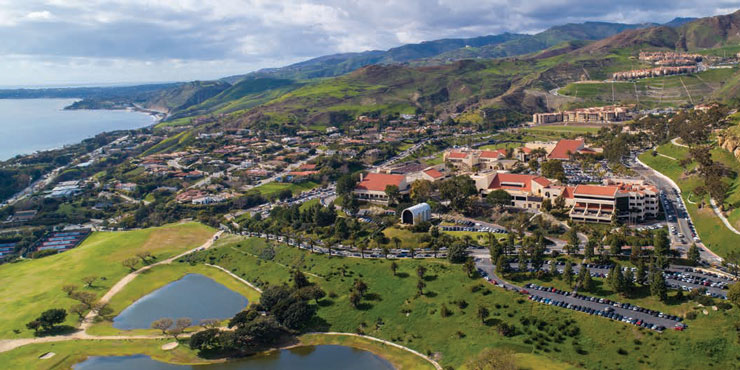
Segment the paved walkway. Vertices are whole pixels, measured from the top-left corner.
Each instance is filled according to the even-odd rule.
[[[424,359],[430,363],[438,370],[443,370],[443,368],[435,361],[429,357],[419,352],[407,347],[385,340],[369,336],[352,333],[330,332],[314,332],[309,334],[327,335],[334,336],[351,336],[365,339],[381,343],[401,349],[416,355]]]
[[[730,231],[740,236],[740,232],[732,226],[732,225],[727,218],[723,215],[721,211],[718,207],[714,199],[710,197],[710,203],[713,210],[715,214],[724,224]]]
[[[226,273],[235,279],[239,281],[257,291],[262,294],[262,290],[251,283],[245,280],[224,268],[220,266],[217,265],[205,264],[207,266],[213,267],[218,269]]]
[[[689,148],[687,145],[683,144],[682,144],[678,142],[679,138],[677,137],[678,138],[673,138],[671,141],[672,144],[680,147]]]

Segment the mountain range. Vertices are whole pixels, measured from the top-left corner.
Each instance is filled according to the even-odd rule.
[[[243,75],[231,76],[219,80],[80,91],[82,100],[70,108],[105,108],[131,106],[168,112],[168,126],[190,123],[189,117],[212,114],[229,114],[220,124],[235,126],[263,125],[294,127],[339,124],[360,114],[374,115],[423,112],[445,117],[474,112],[473,120],[486,121],[499,112],[503,120],[516,118],[519,114],[547,109],[549,98],[542,93],[576,81],[606,79],[612,72],[634,68],[636,51],[644,49],[695,51],[731,47],[740,43],[740,11],[727,15],[704,18],[677,18],[665,24],[630,24],[594,22],[556,26],[534,35],[508,33],[470,38],[446,39],[403,45],[392,49],[328,55],[279,68],[265,69]],[[0,90],[0,97],[48,97],[62,92],[57,91]],[[721,88],[727,91],[739,91],[740,78],[732,78]]]

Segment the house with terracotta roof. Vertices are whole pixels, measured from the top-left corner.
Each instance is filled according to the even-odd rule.
[[[397,186],[401,194],[406,194],[410,191],[410,187],[408,183],[405,175],[392,174],[376,173],[370,173],[361,176],[360,182],[356,186],[353,193],[358,199],[368,201],[387,204],[388,202],[388,197],[385,192],[386,188],[389,186]]]

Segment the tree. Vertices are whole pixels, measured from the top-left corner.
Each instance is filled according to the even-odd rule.
[[[497,349],[490,348],[484,350],[477,356],[466,363],[466,368],[470,370],[517,370],[517,362],[512,351],[503,349]]]
[[[62,286],[62,290],[69,296],[71,296],[77,289],[78,288],[74,285],[68,284]]]
[[[636,282],[642,285],[644,284],[647,276],[647,273],[644,261],[645,260],[641,259],[639,261],[638,259],[637,269],[635,279]]]
[[[125,267],[130,269],[131,272],[136,271],[136,265],[137,267],[139,260],[133,256],[122,261],[122,265]]]
[[[36,335],[38,334],[40,329],[41,329],[41,325],[40,321],[36,320],[32,320],[26,324],[26,327],[31,330],[34,330],[34,332]]]
[[[566,262],[562,276],[562,280],[569,286],[572,286],[573,271],[572,266],[570,261]]]
[[[423,279],[427,269],[425,266],[421,265],[417,266],[416,272],[419,279]]]
[[[413,201],[417,203],[423,202],[427,201],[430,197],[432,193],[433,189],[433,183],[427,180],[415,180],[411,185],[410,192],[410,196]]]
[[[552,159],[542,163],[541,170],[544,177],[557,179],[563,182],[566,180],[565,172],[561,161]]]
[[[566,246],[566,252],[570,255],[577,253],[580,243],[577,233],[577,229],[575,227],[571,227],[566,233],[566,238],[568,242]]]
[[[617,293],[624,293],[624,278],[622,274],[622,270],[620,264],[616,263],[612,268],[609,274],[608,282],[613,291]]]
[[[173,327],[167,332],[176,340],[178,336],[184,332],[186,328],[190,327],[192,323],[192,320],[188,318],[180,318],[176,320],[174,327]]]
[[[442,198],[449,200],[452,208],[459,211],[466,211],[469,205],[468,200],[470,196],[477,194],[475,183],[470,177],[466,176],[460,175],[441,182],[438,187]]]
[[[295,269],[292,274],[293,282],[296,289],[298,289],[309,286],[310,284],[304,273],[297,269]]]
[[[368,288],[367,284],[363,281],[359,279],[354,281],[353,290],[358,293],[361,297],[364,297],[365,293],[367,292]]]
[[[485,323],[486,318],[490,315],[490,313],[488,309],[484,306],[480,306],[478,309],[477,315],[479,319],[480,319],[482,323]]]
[[[452,263],[463,263],[467,258],[467,252],[464,243],[458,240],[454,242],[449,246],[448,251],[448,260]]]
[[[662,273],[659,269],[655,269],[651,275],[651,279],[650,290],[652,296],[659,298],[660,301],[665,302],[667,299],[667,289],[665,284],[665,280]]]
[[[296,330],[304,327],[314,314],[314,309],[304,301],[297,301],[290,305],[279,317],[279,322],[290,329]]]
[[[94,282],[98,279],[98,277],[94,275],[89,275],[91,276],[86,276],[82,278],[83,283],[88,287],[93,287]]]
[[[656,256],[667,256],[669,252],[670,242],[668,238],[668,234],[664,227],[655,231],[653,238],[654,253]]]
[[[727,295],[728,300],[733,303],[739,307],[740,307],[740,282],[737,282],[729,286],[729,289]]]
[[[398,268],[398,264],[394,261],[390,263],[390,268],[393,274],[393,276],[396,276],[396,272]]]
[[[418,295],[423,295],[423,290],[426,286],[425,282],[420,278],[417,283],[417,291]]]
[[[71,294],[71,298],[76,300],[85,305],[88,309],[92,309],[94,304],[97,299],[96,295],[94,293],[85,291],[76,291]]]
[[[221,335],[221,331],[216,328],[210,328],[205,330],[197,332],[190,337],[189,345],[191,349],[196,350],[202,351],[213,350],[221,347],[221,342],[218,337]]]
[[[137,252],[136,257],[139,258],[144,265],[149,264],[149,260],[154,257],[152,255],[149,251],[142,251],[138,253]]]
[[[87,306],[81,303],[72,306],[69,310],[69,312],[78,315],[79,320],[82,321],[84,318],[88,310]]]
[[[486,202],[492,206],[500,209],[511,204],[511,200],[512,198],[510,194],[504,190],[498,189],[486,195]]]
[[[594,256],[594,249],[595,243],[596,242],[591,239],[589,239],[584,248],[584,258],[588,260],[592,260]]]
[[[305,293],[305,297],[309,299],[313,299],[314,300],[316,304],[318,304],[320,299],[324,298],[326,296],[326,292],[317,285],[312,285],[302,289]]]
[[[67,310],[59,308],[45,310],[35,321],[38,321],[40,326],[46,331],[53,330],[54,326],[62,323],[66,320],[67,314]]]
[[[699,263],[700,259],[700,254],[697,246],[696,243],[692,243],[687,253],[687,258],[692,265],[695,266]]]
[[[394,204],[398,199],[400,195],[400,192],[398,186],[394,185],[387,185],[385,189],[385,193],[388,198],[388,204]]]
[[[349,297],[350,304],[351,304],[353,308],[357,308],[361,301],[361,295],[356,291],[352,291]]]
[[[550,272],[549,270],[550,276],[557,276],[558,274],[557,266],[556,265],[555,261],[552,261],[550,264]]]
[[[272,285],[265,289],[262,293],[260,297],[260,303],[265,310],[270,311],[281,301],[287,298],[291,295],[291,291],[287,287],[283,285]]]
[[[591,291],[593,287],[593,284],[590,273],[590,270],[583,265],[582,264],[578,274],[577,281],[581,290],[586,291]]]
[[[470,279],[472,277],[474,272],[475,272],[475,264],[472,258],[468,258],[464,264],[463,266],[463,270]]]
[[[162,318],[160,319],[155,321],[151,323],[151,328],[154,329],[160,330],[162,333],[162,335],[166,335],[168,330],[172,327],[173,323],[173,320],[168,318]]]
[[[239,327],[243,327],[247,324],[255,319],[261,315],[254,309],[246,309],[248,310],[241,311],[232,317],[228,323],[228,328]]]
[[[391,239],[391,240],[397,250],[400,249],[402,241],[401,240],[401,239],[395,236]]]

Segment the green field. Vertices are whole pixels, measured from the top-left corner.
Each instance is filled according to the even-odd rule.
[[[147,355],[159,361],[187,364],[205,364],[209,361],[200,358],[186,345],[181,345],[170,351],[161,350],[161,346],[172,341],[172,339],[164,339],[162,340],[81,340],[34,344],[26,345],[8,352],[0,353],[0,361],[5,369],[70,369],[77,363],[84,361],[89,356],[121,356],[141,354]],[[55,352],[55,356],[46,360],[39,359],[40,356],[49,352]]]
[[[272,182],[258,186],[252,189],[252,190],[260,192],[263,196],[269,198],[275,196],[280,192],[287,189],[291,190],[294,195],[300,194],[301,192],[313,189],[319,185],[315,182],[307,181],[308,182],[296,183],[290,183]]]
[[[601,127],[591,126],[549,126],[537,126],[525,129],[524,130],[525,132],[536,133],[547,133],[566,134],[581,135],[586,134],[595,133],[599,131]]]
[[[212,228],[196,223],[184,223],[155,228],[122,232],[97,232],[90,236],[77,248],[55,255],[36,260],[24,260],[19,262],[0,266],[0,301],[3,302],[0,312],[0,338],[30,337],[34,333],[26,328],[25,324],[47,309],[54,308],[68,308],[76,303],[62,291],[61,287],[67,284],[82,286],[82,277],[93,275],[101,277],[91,288],[85,288],[101,297],[116,282],[128,273],[128,269],[121,264],[123,260],[134,256],[140,251],[148,251],[159,260],[165,259],[204,243],[214,232]],[[77,319],[72,315],[68,315],[66,325],[77,325]]]
[[[679,164],[679,160],[686,157],[689,150],[669,143],[658,147],[657,152],[678,159],[674,160],[660,156],[652,156],[650,152],[643,153],[640,157],[641,161],[674,180],[681,188],[683,198],[697,230],[699,236],[705,245],[721,256],[726,256],[729,251],[737,249],[740,244],[740,236],[730,231],[726,227],[708,206],[700,209],[697,203],[702,199],[691,192],[703,182],[697,175],[687,177],[683,175],[685,171]],[[721,162],[737,173],[740,173],[740,165],[729,152],[720,148],[712,149],[712,159]],[[740,178],[727,179],[731,184],[731,189],[725,201],[729,204],[737,205],[740,200]],[[736,227],[740,226],[740,211],[736,208],[727,217]],[[692,163],[687,166],[687,170],[693,169],[697,164]],[[708,196],[703,199],[708,203]]]
[[[645,106],[675,106],[692,103],[696,104],[702,101],[704,97],[709,97],[722,86],[723,82],[727,80],[739,70],[733,67],[732,69],[717,69],[689,75],[660,77],[641,79],[634,82],[594,82],[572,83],[559,90],[560,94],[571,96],[583,99],[587,102],[595,104],[610,104],[614,103],[629,104],[641,104]]]
[[[740,319],[738,309],[709,313],[689,322],[690,330],[683,332],[669,331],[659,334],[631,326],[562,309],[531,303],[520,295],[495,288],[479,279],[466,277],[460,265],[453,265],[441,260],[428,261],[412,260],[395,261],[400,266],[395,277],[390,270],[391,261],[327,257],[276,245],[276,256],[271,260],[257,258],[267,243],[259,238],[220,243],[216,248],[198,253],[197,257],[221,265],[247,280],[263,285],[290,282],[290,268],[299,268],[309,274],[309,280],[320,285],[329,294],[318,306],[318,318],[311,329],[347,332],[360,332],[407,346],[424,353],[432,353],[443,366],[458,367],[486,347],[508,348],[524,355],[545,356],[577,367],[613,369],[676,368],[732,367],[740,350],[733,323]],[[369,287],[369,293],[358,309],[353,309],[348,302],[349,290],[355,279],[362,279]],[[426,266],[424,295],[416,296],[417,275],[415,268],[420,265]],[[511,337],[500,335],[496,327],[501,321],[515,326],[518,334]],[[486,306],[492,315],[483,324],[476,314],[479,306]],[[578,328],[578,335],[562,334],[558,328]],[[537,364],[539,358],[526,356],[521,361]],[[444,318],[440,313],[443,303],[450,311],[450,315]]]

